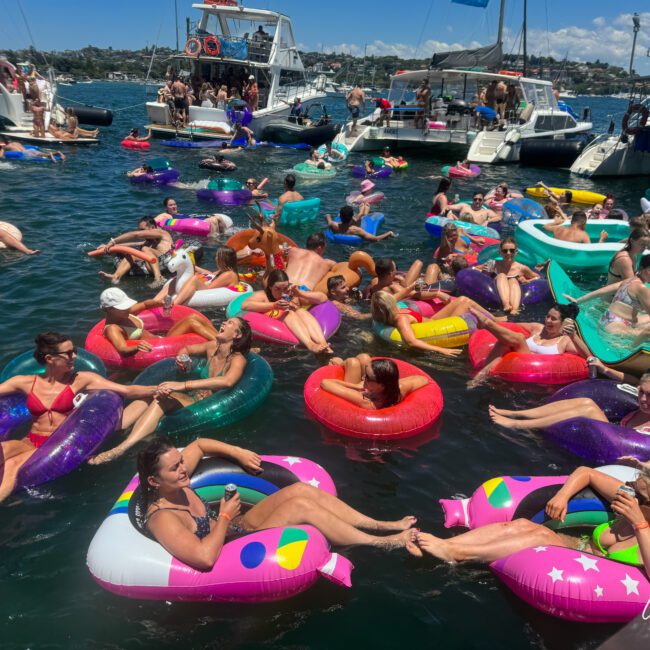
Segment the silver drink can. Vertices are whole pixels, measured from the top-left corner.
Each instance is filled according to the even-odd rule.
[[[224,500],[227,501],[231,499],[237,492],[237,487],[234,483],[230,483],[225,486],[224,491]]]
[[[635,489],[630,486],[623,484],[617,490],[617,492],[621,492],[626,493],[635,498],[636,494],[636,493]]]
[[[191,357],[187,354],[182,354],[178,356],[178,360],[181,365],[184,372],[190,372],[192,368],[193,364]]]

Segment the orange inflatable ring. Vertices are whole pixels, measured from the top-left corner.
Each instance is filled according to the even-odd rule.
[[[333,431],[350,437],[380,440],[394,440],[411,437],[430,428],[439,417],[443,408],[443,396],[437,383],[427,374],[412,364],[396,359],[391,359],[397,364],[400,378],[416,375],[426,377],[430,383],[407,395],[402,402],[392,407],[376,410],[365,409],[357,406],[340,397],[327,392],[320,387],[323,379],[329,378],[344,379],[344,367],[328,365],[314,371],[308,378],[304,388],[304,397],[307,413]]]
[[[154,349],[149,352],[138,352],[133,355],[121,356],[111,342],[104,336],[103,331],[106,324],[105,318],[96,324],[88,333],[85,343],[85,348],[97,355],[107,367],[118,368],[129,368],[141,370],[162,359],[176,356],[182,347],[206,342],[204,338],[196,334],[192,333],[169,337],[163,335],[175,324],[193,313],[209,323],[209,319],[202,314],[191,308],[179,305],[173,307],[170,315],[165,315],[161,307],[142,311],[138,315],[148,332],[161,335],[159,338],[147,338],[147,342],[151,344]],[[126,343],[130,347],[139,345],[140,340],[130,340]]]
[[[226,245],[237,251],[241,250],[250,243],[251,239],[260,233],[254,229],[247,229],[238,232],[233,235],[227,240]],[[250,255],[244,258],[238,259],[238,264],[244,266],[249,266],[261,268],[266,267],[266,256],[263,254],[259,255]],[[286,242],[289,247],[297,247],[297,244],[290,238],[280,233],[276,234],[281,245]]]
[[[185,47],[185,51],[186,55],[190,57],[197,58],[201,52],[202,46],[201,42],[197,37],[192,37],[187,40]]]
[[[88,252],[88,255],[92,257],[99,257],[108,254],[110,255],[115,254],[130,255],[151,264],[155,262],[157,258],[155,256],[137,249],[128,246],[115,245],[108,247],[108,252],[102,247],[92,251]]]
[[[624,115],[622,121],[622,130],[625,135],[634,135],[638,133],[646,126],[649,115],[649,109],[643,104],[631,104]],[[636,127],[629,127],[629,123],[631,116],[638,113],[640,116]]]
[[[215,35],[210,35],[205,37],[203,41],[203,49],[206,54],[210,56],[219,56],[221,49],[221,45],[219,40]]]
[[[533,383],[549,385],[567,384],[588,378],[588,371],[585,359],[575,354],[567,353],[547,355],[535,353],[528,353],[508,352],[492,367],[489,374],[507,381],[525,383]],[[469,341],[468,351],[472,367],[479,370],[485,366],[488,357],[497,343],[497,339],[486,329],[474,331]],[[512,331],[519,332],[528,337],[531,333],[522,326],[515,323],[503,323],[502,325]]]

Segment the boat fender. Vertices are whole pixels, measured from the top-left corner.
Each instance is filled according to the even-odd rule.
[[[190,57],[197,58],[201,52],[202,48],[201,42],[197,37],[192,37],[187,40],[185,47],[185,53]]]
[[[625,135],[634,135],[640,132],[645,127],[648,120],[649,112],[648,108],[642,104],[631,104],[622,119],[622,130]],[[636,127],[630,127],[629,124],[630,118],[637,113],[639,114],[639,119]]]

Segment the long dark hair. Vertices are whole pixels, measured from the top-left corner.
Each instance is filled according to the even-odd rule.
[[[175,446],[170,439],[164,436],[158,436],[151,441],[138,455],[137,460],[137,466],[139,481],[143,503],[143,514],[145,514],[148,506],[154,499],[157,493],[156,489],[150,485],[148,478],[157,474],[159,467],[160,457],[169,451],[175,448]]]
[[[376,381],[382,385],[384,393],[384,401],[381,408],[386,408],[394,405],[400,402],[401,398],[399,383],[399,373],[397,365],[392,359],[373,359],[370,365]]]
[[[275,269],[269,274],[266,286],[264,290],[267,297],[270,301],[274,301],[275,299],[271,293],[271,289],[276,283],[281,282],[288,282],[289,280],[287,273],[283,270],[279,269]]]
[[[436,193],[437,194],[446,192],[451,186],[451,184],[452,184],[450,179],[445,177],[440,180]]]
[[[46,362],[45,357],[48,355],[56,355],[58,346],[67,341],[71,340],[70,337],[57,332],[45,332],[36,336],[35,341],[36,348],[34,352],[34,357],[37,362],[44,366]]]
[[[632,229],[625,245],[621,250],[624,251],[630,251],[632,246],[633,242],[644,238],[649,236],[650,232],[644,227],[637,227]]]
[[[239,353],[245,356],[250,350],[252,342],[252,332],[250,324],[244,319],[239,317],[235,317],[239,325],[240,337],[233,340],[231,348],[232,353]]]
[[[576,303],[570,302],[572,303],[564,304],[554,303],[548,310],[554,310],[559,312],[562,319],[563,320],[568,318],[575,319],[579,313],[580,309]]]

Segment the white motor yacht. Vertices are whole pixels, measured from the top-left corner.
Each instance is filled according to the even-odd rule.
[[[522,151],[534,141],[548,141],[544,156],[554,156],[553,149],[568,148],[556,142],[570,140],[569,148],[576,147],[572,160],[584,144],[582,136],[591,131],[592,123],[587,120],[580,120],[567,105],[559,105],[553,94],[551,82],[523,77],[515,73],[492,73],[453,69],[435,70],[431,69],[406,72],[392,76],[388,99],[392,106],[387,119],[380,123],[378,109],[358,120],[356,133],[351,132],[353,122],[348,122],[336,139],[351,150],[362,151],[380,150],[385,146],[446,148],[453,146],[462,150],[461,154],[472,162],[485,163],[518,162]],[[502,80],[510,89],[503,116],[492,117],[495,111],[483,111],[479,116],[476,110],[481,88]],[[429,108],[423,109],[415,101],[415,92],[425,79],[428,83],[432,97]]]
[[[227,84],[230,95],[230,82],[236,82],[254,75],[259,91],[258,107],[251,111],[242,100],[234,100],[229,105],[214,107],[210,101],[198,102],[189,107],[187,124],[182,126],[172,120],[171,110],[167,103],[147,102],[148,127],[155,135],[212,139],[229,137],[232,122],[247,111],[253,113],[250,125],[254,132],[261,133],[266,125],[288,115],[290,104],[298,98],[305,109],[308,102],[326,97],[323,80],[308,81],[295,41],[291,20],[284,14],[268,10],[239,6],[235,0],[225,0],[219,4],[192,4],[202,14],[194,30],[190,32],[183,52],[175,57],[178,63],[186,68],[185,77],[199,85],[206,80],[215,85]]]

